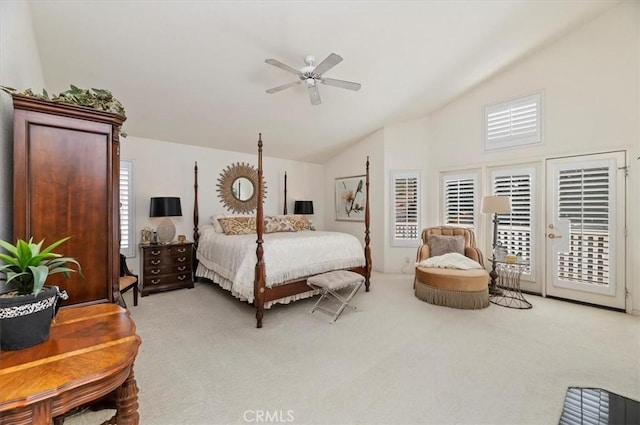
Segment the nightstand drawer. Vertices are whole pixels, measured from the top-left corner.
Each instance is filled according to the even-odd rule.
[[[184,284],[192,283],[191,271],[183,273],[165,275],[149,276],[145,276],[143,280],[143,286],[150,286],[173,285],[177,282]]]

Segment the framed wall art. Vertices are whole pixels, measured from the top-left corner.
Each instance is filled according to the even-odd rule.
[[[363,175],[359,176],[355,176],[335,178],[335,199],[336,221],[364,221],[366,198],[365,186],[366,176]]]

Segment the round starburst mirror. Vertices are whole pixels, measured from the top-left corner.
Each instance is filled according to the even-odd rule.
[[[249,213],[253,211],[257,208],[257,194],[258,170],[249,164],[243,163],[235,163],[227,167],[220,175],[217,186],[218,195],[221,201],[228,210],[238,213]],[[263,198],[266,198],[266,184],[263,177]]]

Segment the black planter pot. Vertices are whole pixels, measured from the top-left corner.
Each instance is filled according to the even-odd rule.
[[[12,297],[0,297],[0,349],[5,350],[17,350],[30,347],[48,340],[51,321],[55,316],[62,300],[67,297],[65,292],[60,293],[57,286],[52,287],[46,287],[36,295],[24,295]]]

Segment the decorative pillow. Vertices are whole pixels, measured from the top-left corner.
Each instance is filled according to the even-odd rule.
[[[266,233],[289,232],[293,232],[297,231],[292,222],[288,217],[282,216],[266,216],[264,220],[264,232]]]
[[[255,217],[224,217],[222,218],[218,218],[218,223],[219,222],[223,230],[225,235],[240,235],[256,233],[256,221]]]
[[[428,240],[428,244],[430,248],[430,257],[434,257],[453,252],[464,254],[465,242],[465,237],[460,235],[456,236],[437,235],[429,235]]]
[[[224,233],[224,231],[219,222],[218,219],[223,218],[226,216],[224,215],[215,215],[211,216],[211,224],[213,225],[215,233]]]
[[[295,231],[308,230],[310,229],[310,223],[305,219],[300,217],[294,216],[289,216],[287,217],[291,222],[292,224],[295,229]]]

